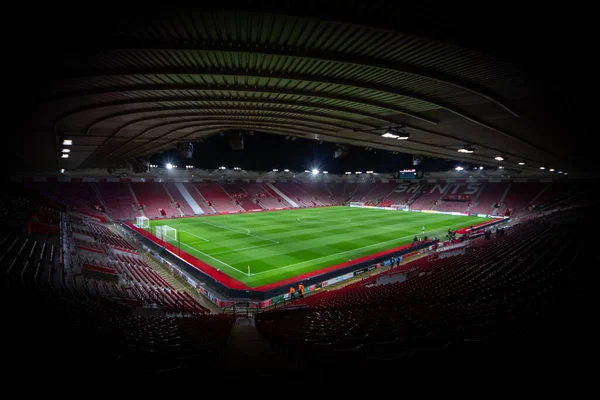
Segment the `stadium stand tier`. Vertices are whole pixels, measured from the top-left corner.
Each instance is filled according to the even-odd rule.
[[[241,211],[240,205],[235,203],[234,199],[225,191],[224,187],[218,184],[197,184],[196,187],[211,207],[215,209],[218,212],[237,212]]]
[[[507,229],[504,235],[495,234],[491,239],[476,238],[466,254],[448,258],[423,258],[383,274],[390,276],[416,270],[419,274],[411,279],[382,284],[382,275],[371,276],[336,290],[329,290],[295,301],[295,307],[263,313],[257,317],[257,328],[268,338],[269,343],[287,354],[296,363],[315,369],[315,375],[338,376],[340,369],[347,372],[356,366],[390,376],[400,369],[408,371],[414,368],[430,370],[450,368],[460,360],[460,365],[489,367],[526,359],[534,366],[569,355],[566,349],[548,351],[552,341],[561,336],[574,337],[577,333],[567,332],[579,313],[575,296],[581,281],[577,278],[580,267],[594,257],[593,250],[579,237],[582,229],[588,231],[586,220],[592,209],[543,218]]]
[[[399,183],[278,183],[271,187],[266,183],[180,183],[201,211],[195,212],[175,183],[140,182],[108,183],[36,183],[28,186],[41,193],[67,204],[69,208],[92,216],[108,215],[116,220],[133,220],[142,214],[150,218],[170,218],[203,214],[230,213],[288,208],[295,208],[280,193],[303,208],[345,204],[351,202],[360,202],[369,206],[409,205],[412,210],[430,210],[500,216],[507,214],[517,217],[524,217],[537,206],[551,204],[560,200],[568,200],[569,196],[583,198],[581,185],[559,182],[498,183],[486,182],[461,183],[431,182],[413,182]],[[105,205],[107,210],[97,209]]]
[[[560,183],[544,183],[527,189],[520,185],[507,203],[529,218],[511,220],[491,230],[491,238],[475,234],[457,255],[446,256],[433,252],[343,285],[309,293],[305,298],[263,310],[257,308],[250,325],[237,325],[248,317],[223,310],[216,313],[185,290],[178,289],[119,230],[84,212],[87,202],[97,201],[108,205],[105,215],[124,217],[141,192],[146,211],[149,205],[171,207],[173,201],[188,202],[171,184],[98,183],[93,196],[83,196],[78,188],[57,193],[42,184],[19,186],[7,184],[0,197],[0,212],[5,222],[0,230],[0,264],[3,275],[3,297],[8,304],[7,318],[12,321],[8,341],[22,349],[26,357],[8,358],[16,373],[24,373],[32,359],[45,365],[45,360],[63,358],[76,365],[85,364],[87,373],[103,373],[107,364],[114,373],[172,376],[193,375],[201,371],[209,376],[226,374],[237,351],[254,352],[259,361],[264,353],[278,365],[261,362],[252,379],[260,379],[261,374],[283,379],[281,373],[311,379],[325,381],[354,371],[357,366],[390,377],[400,368],[451,368],[458,360],[472,366],[491,366],[526,358],[533,365],[543,365],[554,359],[570,359],[572,354],[563,348],[547,350],[558,338],[572,341],[579,318],[581,266],[597,260],[597,254],[583,237],[594,230],[594,206],[579,207],[588,191]],[[202,190],[217,206],[234,205],[235,194],[246,193],[246,198],[275,200],[261,183],[200,186],[194,198],[203,203]],[[510,193],[509,184],[489,183],[481,186],[472,201],[492,206]],[[361,188],[347,185],[303,186],[303,192],[314,198],[330,190],[332,198],[350,196]],[[398,195],[395,184],[365,186],[360,197],[385,205],[385,193]],[[537,212],[535,195],[544,204],[554,205]],[[288,193],[298,193],[287,186],[280,187]],[[422,204],[442,195],[437,192]]]
[[[10,215],[3,213],[5,221],[0,232],[0,265],[3,287],[2,296],[7,306],[5,316],[11,327],[6,333],[6,341],[20,350],[4,360],[11,364],[11,374],[18,376],[30,370],[32,363],[43,369],[56,362],[68,363],[71,377],[92,376],[111,370],[111,374],[141,375],[183,369],[187,366],[217,362],[233,323],[232,315],[214,315],[187,292],[175,289],[145,261],[141,254],[116,231],[83,214],[69,212],[64,205],[31,191],[8,185],[0,195],[0,210],[11,209]],[[29,224],[33,219],[39,224]]]

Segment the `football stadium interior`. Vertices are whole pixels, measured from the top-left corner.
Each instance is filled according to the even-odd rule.
[[[597,234],[597,166],[580,120],[585,118],[563,80],[566,72],[560,40],[549,44],[524,28],[533,16],[525,13],[494,23],[462,10],[432,12],[396,2],[376,1],[235,2],[203,8],[102,10],[92,17],[49,9],[28,20],[36,40],[16,42],[5,100],[15,105],[5,115],[12,144],[6,143],[0,193],[0,250],[5,318],[6,363],[12,377],[54,376],[58,382],[77,377],[95,386],[112,378],[163,377],[187,384],[200,382],[201,393],[219,381],[251,385],[285,383],[345,385],[382,378],[392,387],[411,374],[503,370],[503,381],[517,371],[565,378],[576,371],[591,342],[585,340],[589,318],[583,283],[599,259],[592,242]],[[497,38],[498,28],[508,26],[513,29]]]

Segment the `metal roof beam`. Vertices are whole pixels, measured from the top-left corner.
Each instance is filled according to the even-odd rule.
[[[312,75],[266,71],[251,71],[247,70],[202,67],[152,67],[142,68],[131,67],[127,68],[105,69],[92,69],[78,72],[72,75],[65,75],[60,79],[74,79],[117,76],[146,75],[152,76],[161,75],[195,75],[257,78],[289,80],[343,86],[364,89],[384,93],[393,94],[431,104],[436,107],[444,109],[454,114],[473,122],[487,127],[485,122],[452,105],[425,95],[387,85],[377,84],[361,81]]]
[[[326,93],[297,90],[274,87],[254,87],[250,88],[241,86],[219,85],[183,84],[156,84],[146,85],[134,85],[105,87],[81,90],[40,98],[39,100],[43,102],[49,102],[74,97],[81,97],[113,93],[121,93],[163,91],[177,90],[182,91],[221,92],[226,91],[231,91],[245,93],[256,93],[274,95],[284,95],[304,97],[319,99],[342,101],[351,103],[380,108],[404,115],[433,125],[437,125],[438,121],[419,113],[413,112],[405,108],[378,101],[351,96]],[[255,100],[260,103],[260,98]],[[319,107],[318,103],[313,106]]]
[[[130,39],[126,42],[120,39],[107,46],[91,46],[88,50],[94,53],[112,51],[134,52],[139,51],[174,51],[197,52],[243,53],[300,58],[373,68],[411,75],[436,81],[473,93],[494,103],[515,117],[520,117],[517,112],[508,106],[508,102],[486,88],[458,77],[406,63],[395,62],[376,58],[330,51],[319,51],[314,49],[292,48],[281,45],[272,45],[253,43],[238,43],[230,42],[226,45],[221,43],[211,42],[188,41],[176,43],[166,40],[154,39]]]
[[[176,107],[158,107],[150,109],[145,109],[131,110],[113,113],[96,119],[89,124],[85,131],[87,136],[96,125],[113,118],[123,116],[127,116],[135,114],[145,114],[153,112],[180,111],[188,110],[201,111],[211,111],[211,110],[228,112],[235,111],[260,111],[268,113],[282,113],[306,116],[344,122],[355,125],[359,125],[377,129],[379,126],[368,124],[347,118],[337,116],[324,113],[285,109],[273,108],[269,109],[259,108],[227,107],[222,107],[208,106],[204,107],[184,106]],[[118,130],[124,129],[128,126],[141,122],[157,119],[190,115],[207,115],[199,113],[168,113],[143,117],[138,118],[127,122],[121,126]]]
[[[334,111],[382,121],[388,124],[402,122],[393,118],[345,107],[322,104],[308,104],[300,101],[265,99],[253,99],[238,97],[232,97],[216,96],[208,97],[192,96],[188,97],[176,96],[172,96],[150,97],[146,98],[117,100],[96,103],[78,107],[70,110],[57,117],[53,125],[56,132],[60,130],[59,124],[65,119],[79,113],[106,107],[115,107],[151,103],[178,102],[205,102],[209,103],[214,102],[242,103],[255,104],[272,104],[296,106]]]

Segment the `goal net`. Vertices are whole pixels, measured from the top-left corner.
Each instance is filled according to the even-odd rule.
[[[145,229],[149,228],[149,218],[148,218],[144,216],[140,216],[136,217],[136,222],[134,225],[139,228]]]
[[[162,225],[160,226],[156,226],[155,229],[155,236],[161,240],[162,241],[173,244],[176,244],[177,240],[177,231],[176,229],[166,225]]]
[[[395,210],[410,211],[410,207],[407,205],[391,205],[391,208],[395,209]]]

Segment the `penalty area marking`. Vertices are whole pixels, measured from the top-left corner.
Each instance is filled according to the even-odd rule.
[[[257,238],[263,240],[271,242],[275,244],[279,244],[280,242],[270,239],[251,234],[249,229],[245,228],[240,228],[246,231],[247,231],[246,235]],[[241,232],[230,228],[217,225],[201,221],[197,221],[200,223],[231,231],[236,233],[243,234],[245,234]]]
[[[181,244],[215,261],[234,270],[238,272],[243,273],[243,272],[236,268],[230,265],[199,250],[195,248],[184,243],[179,242]]]
[[[242,251],[246,250],[250,250],[263,247],[269,246],[273,246],[280,243],[269,243],[261,245],[260,245],[242,248],[240,249],[236,249],[225,251],[214,253],[211,255],[219,255],[226,254],[234,252]]]
[[[206,239],[196,235],[180,229],[179,232],[182,232],[195,237],[199,239],[204,241],[205,242],[210,242],[210,241]]]

